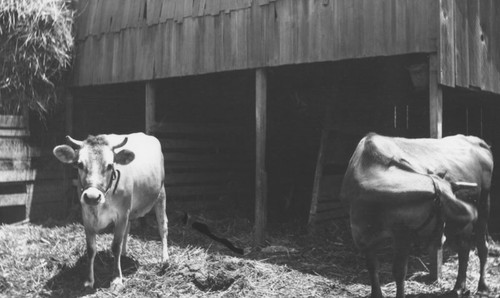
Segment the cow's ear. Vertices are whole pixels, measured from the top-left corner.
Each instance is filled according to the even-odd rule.
[[[121,165],[126,165],[133,161],[135,159],[135,155],[132,151],[125,149],[120,151],[114,155],[114,162]]]
[[[59,145],[54,148],[53,151],[54,156],[60,161],[64,163],[69,164],[73,163],[77,158],[77,154],[74,149],[67,145]]]

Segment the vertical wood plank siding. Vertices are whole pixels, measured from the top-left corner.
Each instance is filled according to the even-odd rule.
[[[500,2],[496,0],[440,0],[441,11],[440,20],[440,66],[441,70],[440,83],[452,87],[458,86],[492,92],[500,94],[500,29]]]
[[[81,86],[154,79],[260,67],[385,55],[392,55],[416,52],[432,52],[437,51],[439,2],[431,0],[255,0],[101,0],[81,0],[79,4],[79,16],[77,20],[77,59],[74,70],[74,85]]]

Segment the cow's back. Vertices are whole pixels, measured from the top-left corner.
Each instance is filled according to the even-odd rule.
[[[371,133],[362,139],[358,145],[349,163],[344,179],[341,195],[342,200],[351,200],[362,186],[369,187],[369,183],[364,183],[368,180],[377,180],[377,175],[384,176],[387,169],[395,163],[403,161],[420,173],[444,174],[447,180],[455,182],[460,181],[475,182],[483,188],[489,189],[493,163],[492,155],[488,145],[482,140],[476,137],[459,135],[447,137],[440,139],[411,139],[387,137]],[[422,185],[416,184],[408,186],[410,191],[412,187],[421,189]]]
[[[135,133],[126,135],[106,135],[110,144],[115,144],[121,142],[125,136],[128,140],[124,147],[117,149],[118,152],[124,149],[132,151],[135,155],[134,161],[126,165],[116,165],[116,169],[120,171],[120,178],[115,196],[127,196],[131,195],[131,218],[140,216],[149,211],[156,201],[163,185],[164,179],[164,165],[163,156],[160,143],[155,137],[147,135],[143,133]]]
[[[482,187],[489,187],[490,182],[489,179],[484,179],[491,175],[493,168],[493,160],[490,148],[483,140],[474,136],[455,135],[439,139],[415,139],[393,138],[394,144],[401,149],[401,158],[405,158],[411,163],[429,172],[444,174],[447,180],[456,182],[461,181],[476,182]],[[392,139],[387,137],[382,137],[390,140]],[[482,175],[486,173],[490,175]]]

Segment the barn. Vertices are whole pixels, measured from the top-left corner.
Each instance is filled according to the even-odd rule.
[[[79,0],[77,6],[76,33],[76,56],[69,94],[66,100],[66,128],[74,137],[82,139],[89,134],[143,131],[157,136],[162,142],[167,172],[166,183],[169,206],[175,209],[215,206],[219,208],[239,207],[253,220],[257,242],[263,241],[267,222],[293,221],[314,226],[347,215],[338,198],[342,176],[356,144],[363,135],[371,131],[386,135],[410,137],[439,137],[458,133],[478,135],[491,144],[496,158],[500,155],[500,126],[496,117],[500,111],[500,30],[500,4],[492,0],[118,0]],[[493,213],[500,211],[498,179],[496,174],[492,198]],[[498,229],[499,219],[494,216],[491,220],[493,229]]]

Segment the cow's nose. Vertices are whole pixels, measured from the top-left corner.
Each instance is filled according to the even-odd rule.
[[[94,188],[90,188],[86,190],[85,190],[83,194],[83,200],[86,204],[91,205],[96,205],[100,203],[102,198],[102,193],[98,190]]]

